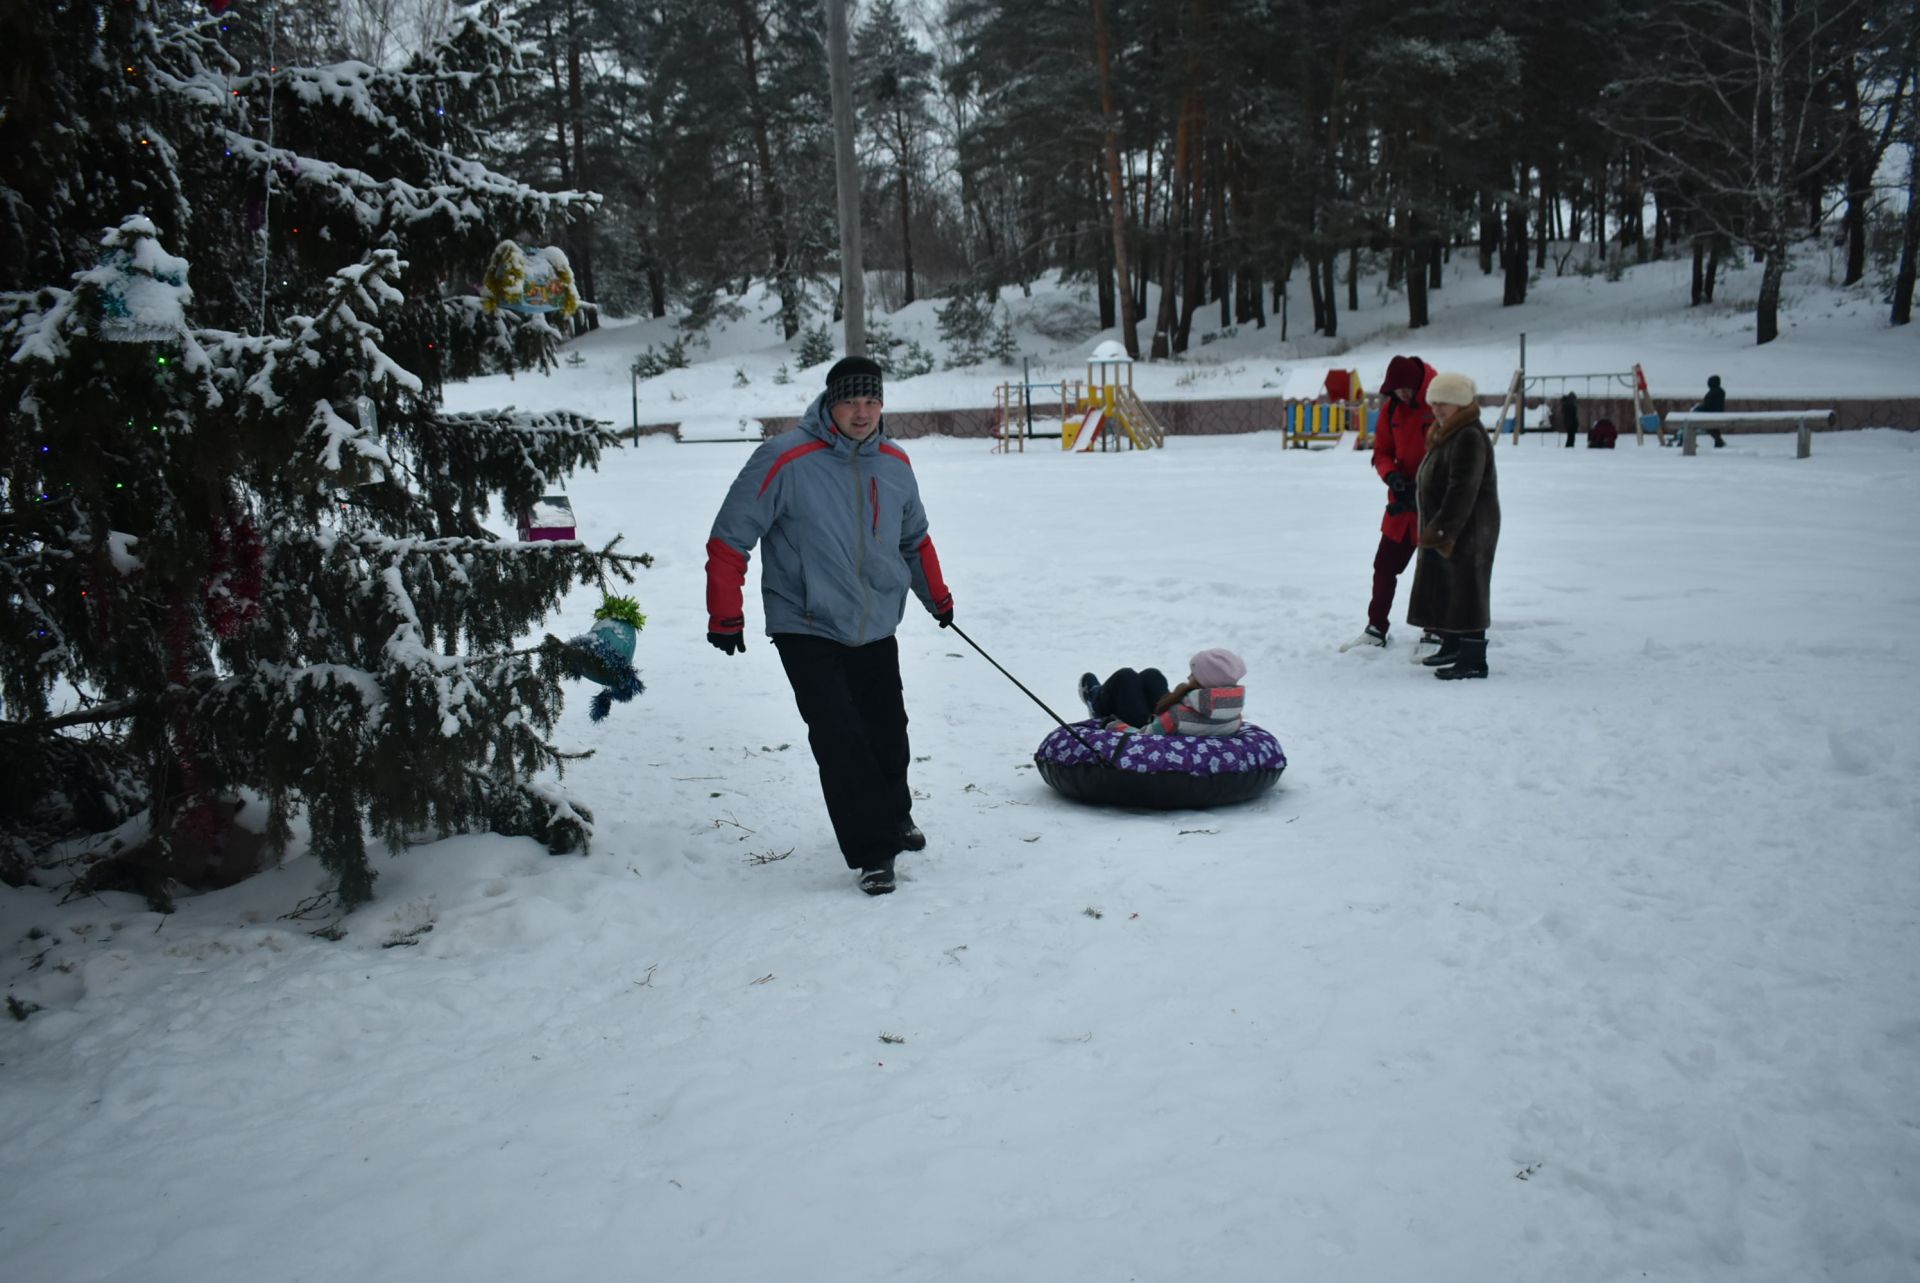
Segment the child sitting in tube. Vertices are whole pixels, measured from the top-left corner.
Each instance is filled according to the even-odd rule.
[[[1223,736],[1237,734],[1242,727],[1245,663],[1235,652],[1218,647],[1201,650],[1190,658],[1188,679],[1172,689],[1159,669],[1118,668],[1103,683],[1092,672],[1082,674],[1078,690],[1090,713],[1105,729],[1147,735]]]

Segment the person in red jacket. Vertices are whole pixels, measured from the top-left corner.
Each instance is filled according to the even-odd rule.
[[[1367,612],[1368,622],[1361,635],[1341,647],[1342,652],[1360,646],[1385,647],[1397,579],[1413,559],[1420,530],[1413,482],[1426,450],[1426,436],[1434,416],[1425,399],[1425,389],[1437,372],[1416,356],[1396,356],[1390,360],[1381,388],[1383,399],[1375,425],[1372,465],[1387,487],[1387,502],[1373,568],[1372,593]]]

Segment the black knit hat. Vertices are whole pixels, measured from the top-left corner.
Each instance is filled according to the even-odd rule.
[[[826,403],[830,409],[839,402],[860,398],[870,398],[883,401],[883,372],[880,366],[869,358],[858,356],[849,356],[838,361],[829,370],[826,377]]]

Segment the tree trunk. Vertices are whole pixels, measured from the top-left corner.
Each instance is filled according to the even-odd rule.
[[[1335,300],[1335,259],[1338,252],[1329,248],[1323,254],[1320,265],[1322,276],[1322,293],[1325,303],[1325,334],[1329,337],[1336,337],[1338,328],[1338,309]]]
[[[1322,287],[1318,259],[1310,254],[1307,258],[1307,276],[1309,285],[1311,309],[1313,318],[1313,331],[1317,333],[1331,333],[1327,317],[1328,309]]]
[[[1911,324],[1913,298],[1916,281],[1916,259],[1920,257],[1920,125],[1915,122],[1920,113],[1920,95],[1916,99],[1909,109],[1907,132],[1909,151],[1909,164],[1906,189],[1906,207],[1903,223],[1902,248],[1894,286],[1890,319],[1892,325]]]
[[[1506,211],[1507,235],[1503,257],[1504,275],[1503,306],[1513,306],[1525,303],[1528,282],[1529,246],[1527,208],[1529,183],[1529,168],[1523,163],[1516,166],[1516,189]]]
[[[1551,194],[1548,176],[1544,172],[1541,177],[1540,198],[1536,207],[1535,226],[1535,268],[1543,272],[1547,265],[1554,199]]]
[[[1410,209],[1400,215],[1398,222],[1406,243],[1404,251],[1406,262],[1405,276],[1409,329],[1424,328],[1429,322],[1428,297],[1428,278],[1424,262],[1417,217]]]
[[[1124,195],[1121,179],[1117,116],[1112,85],[1110,43],[1107,29],[1106,0],[1092,0],[1096,60],[1098,69],[1114,261],[1119,287],[1121,339],[1129,356],[1138,361],[1140,353],[1137,336],[1137,315],[1132,288]]]
[[[911,222],[910,169],[904,162],[898,166],[896,175],[900,188],[900,228],[902,239],[904,282],[904,304],[912,304],[916,299],[915,278],[912,245]]]
[[[1761,286],[1756,304],[1756,345],[1764,345],[1778,337],[1778,311],[1785,270],[1792,193],[1788,181],[1787,129],[1786,32],[1785,0],[1763,0],[1766,6],[1766,28],[1763,35],[1769,108],[1763,185],[1760,197],[1764,233],[1756,248],[1766,251]]]
[[[585,119],[582,63],[583,57],[578,23],[570,24],[567,49],[568,79],[567,88],[571,133],[574,185],[580,188],[591,186],[586,180]],[[571,264],[576,274],[580,296],[591,301],[597,297],[592,248],[592,216],[582,216],[569,227],[568,236]],[[586,309],[583,314],[586,329],[598,329],[598,310]]]
[[[1786,265],[1785,245],[1777,242],[1768,252],[1763,269],[1761,285],[1756,306],[1756,345],[1762,345],[1772,341],[1778,336],[1778,311]]]
[[[1201,230],[1206,184],[1209,178],[1207,159],[1212,153],[1211,144],[1196,144],[1185,202],[1187,213],[1181,238],[1181,254],[1183,282],[1180,315],[1172,349],[1176,355],[1189,349],[1192,319],[1205,300],[1206,278],[1203,261],[1204,237]]]
[[[1179,121],[1175,131],[1174,167],[1168,186],[1168,212],[1165,227],[1166,242],[1162,260],[1162,291],[1152,338],[1150,360],[1169,358],[1176,318],[1178,277],[1181,259],[1180,244],[1186,223],[1193,123],[1196,110],[1193,91],[1190,87],[1183,97]]]
[[[1480,268],[1484,277],[1492,273],[1501,236],[1499,212],[1495,196],[1489,189],[1481,192],[1480,225],[1478,248]]]
[[[1288,307],[1287,286],[1292,270],[1292,256],[1288,255],[1283,261],[1280,275],[1275,285],[1275,307],[1280,319],[1280,342],[1285,343],[1288,337]]]
[[[1228,222],[1227,189],[1228,169],[1226,155],[1226,144],[1222,141],[1212,145],[1213,162],[1210,167],[1209,186],[1212,193],[1211,216],[1207,239],[1202,248],[1212,267],[1211,284],[1219,309],[1220,324],[1223,329],[1232,323],[1231,309],[1232,297],[1230,274],[1227,264]]]
[[[1703,284],[1704,266],[1706,249],[1704,238],[1697,234],[1693,237],[1690,306],[1699,306],[1705,299]]]

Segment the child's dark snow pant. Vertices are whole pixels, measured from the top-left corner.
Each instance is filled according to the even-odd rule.
[[[1103,723],[1116,717],[1131,727],[1142,727],[1153,717],[1155,704],[1170,691],[1169,683],[1159,669],[1151,668],[1137,672],[1131,668],[1120,668],[1108,677],[1093,700],[1092,711]]]
[[[1406,570],[1414,555],[1417,545],[1414,539],[1396,540],[1383,533],[1373,563],[1372,594],[1367,611],[1369,624],[1385,633],[1389,626],[1389,612],[1394,598],[1398,576]]]
[[[907,778],[910,752],[896,641],[892,636],[857,648],[825,638],[799,634],[774,634],[772,640],[779,653],[799,710],[808,727],[810,746],[818,767],[823,795],[841,851],[850,869],[874,868],[903,849],[899,830],[912,811]]]

